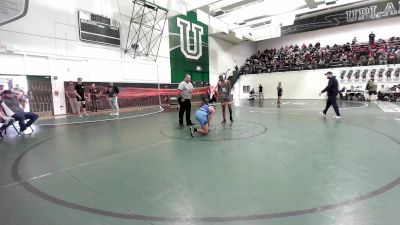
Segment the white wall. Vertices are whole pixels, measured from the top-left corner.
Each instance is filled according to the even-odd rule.
[[[209,51],[210,73],[210,84],[216,84],[218,80],[218,76],[229,69],[231,74],[234,69],[235,64],[236,65],[240,66],[245,63],[245,60],[255,52],[255,43],[251,42],[243,42],[239,44],[235,44],[221,39],[217,37],[211,36],[209,38]]]
[[[234,92],[233,94],[236,99],[249,99],[249,93],[243,93],[243,86],[250,86],[250,91],[252,87],[257,94],[259,83],[264,87],[263,93],[265,99],[276,99],[277,95],[276,89],[278,82],[282,82],[283,88],[283,99],[322,99],[326,96],[317,96],[327,85],[328,81],[324,75],[328,71],[332,71],[339,81],[339,88],[345,87],[349,89],[351,85],[358,86],[363,86],[364,90],[366,83],[364,82],[354,82],[356,81],[348,82],[341,82],[340,77],[341,71],[346,70],[354,70],[353,74],[358,69],[369,69],[369,71],[373,68],[378,69],[375,75],[376,79],[380,68],[385,68],[385,72],[389,68],[398,68],[400,66],[383,66],[374,66],[364,67],[342,68],[314,70],[309,70],[285,72],[280,72],[264,74],[242,75],[235,86]],[[399,80],[392,80],[388,83],[384,77],[383,81],[377,81],[379,90],[380,85],[391,86],[395,84],[400,84]],[[370,76],[368,71],[367,78]]]
[[[309,43],[315,44],[319,41],[322,46],[337,44],[344,44],[351,41],[356,36],[359,42],[368,42],[368,35],[373,31],[376,35],[376,40],[380,38],[387,39],[394,36],[400,36],[399,30],[400,28],[400,17],[392,18],[386,19],[343,26],[296,34],[262,41],[257,42],[256,46],[257,50],[263,51],[267,48],[279,48],[286,45],[295,44],[301,45],[304,43],[308,46]]]
[[[21,19],[0,27],[0,74],[17,74],[58,76],[57,80],[53,79],[54,90],[63,93],[63,81],[75,80],[80,77],[87,81],[143,82],[155,83],[159,81],[169,83],[171,78],[170,74],[168,32],[168,22],[166,25],[157,62],[145,60],[135,60],[124,54],[120,48],[94,44],[79,41],[78,30],[78,10],[84,10],[114,18],[119,19],[121,23],[121,46],[124,46],[128,30],[129,20],[128,16],[132,3],[128,0],[119,0],[119,2],[112,0],[31,0],[29,6],[28,14]],[[54,97],[54,104],[55,114],[65,114],[65,104],[64,95]],[[123,15],[119,14],[120,9]]]
[[[282,82],[283,88],[283,99],[319,99],[318,93],[326,86],[327,82],[326,78],[323,74],[327,71],[320,70],[320,71],[281,72],[278,73],[264,74],[242,75],[237,83],[239,84],[234,90],[234,96],[243,99],[249,99],[249,93],[243,93],[243,86],[250,86],[250,91],[253,87],[257,94],[259,83],[265,88],[263,90],[264,98],[269,99],[276,99],[277,93],[276,89],[278,82]]]

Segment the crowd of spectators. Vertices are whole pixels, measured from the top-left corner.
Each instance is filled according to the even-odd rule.
[[[338,67],[344,67],[391,64],[400,64],[400,37],[392,37],[387,40],[380,39],[375,42],[375,34],[371,33],[369,36],[369,43],[358,43],[356,36],[352,41],[342,45],[335,44],[331,46],[329,45],[324,47],[318,42],[314,45],[310,43],[308,46],[304,44],[300,46],[296,44],[275,49],[267,49],[263,51],[259,51],[254,55],[247,59],[243,66],[234,68],[241,74],[246,74],[267,73],[279,71],[286,71],[305,70]]]

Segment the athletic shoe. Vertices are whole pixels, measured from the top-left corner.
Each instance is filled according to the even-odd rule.
[[[89,114],[85,113],[84,116],[88,116],[86,117],[91,116]]]
[[[226,120],[224,120],[220,123],[222,124],[226,124]]]
[[[335,116],[332,118],[337,119],[342,119],[342,117],[340,116]]]
[[[115,112],[114,114],[115,116],[119,116],[119,112]]]
[[[191,122],[186,124],[189,126],[191,126],[196,125]]]
[[[322,112],[320,112],[320,115],[324,117],[327,115]]]
[[[191,127],[189,128],[192,139],[194,136],[194,129],[195,128]]]
[[[27,129],[21,132],[22,134],[27,135],[32,134],[32,131],[29,129]]]
[[[109,116],[114,116],[116,114],[113,112],[109,114],[111,115]]]
[[[179,126],[182,127],[185,125],[183,123],[179,123]]]
[[[15,119],[11,117],[6,117],[6,119],[4,123],[4,125],[8,126],[15,122]]]
[[[84,116],[81,114],[79,114],[79,117],[82,118]]]
[[[231,123],[235,122],[234,121],[232,117],[230,117],[230,118]]]

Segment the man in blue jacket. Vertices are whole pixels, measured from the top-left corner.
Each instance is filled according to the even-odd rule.
[[[341,119],[341,117],[337,103],[336,99],[339,92],[339,87],[338,82],[335,76],[333,76],[332,71],[331,73],[330,71],[325,74],[328,80],[329,80],[328,84],[325,89],[321,91],[320,96],[324,93],[327,92],[328,97],[326,105],[326,109],[325,107],[324,111],[320,112],[321,115],[326,116],[326,114],[331,105],[332,105],[335,111],[336,115],[334,118],[339,119]]]

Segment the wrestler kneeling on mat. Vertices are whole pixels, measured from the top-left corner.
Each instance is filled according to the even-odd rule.
[[[204,135],[208,135],[209,131],[210,122],[212,118],[215,113],[215,106],[212,105],[212,106],[205,104],[197,110],[195,116],[197,121],[200,123],[201,127],[202,128],[198,128],[190,127],[190,133],[192,137],[194,137],[194,133],[198,132],[200,134]]]

